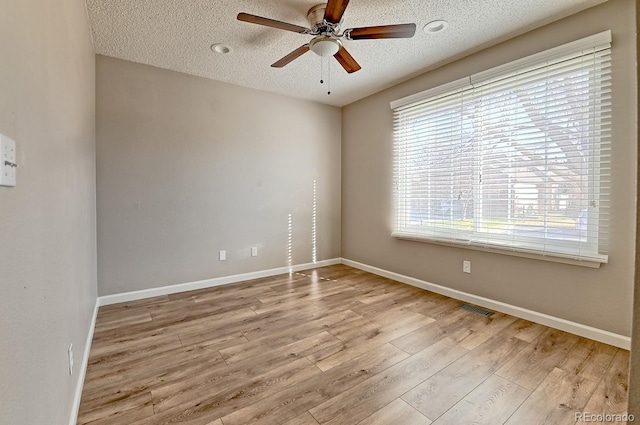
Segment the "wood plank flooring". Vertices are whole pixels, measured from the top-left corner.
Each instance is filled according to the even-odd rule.
[[[626,407],[629,352],[500,313],[485,317],[459,308],[459,301],[340,265],[99,308],[77,424],[159,425],[164,424],[212,425],[270,424],[299,425],[351,425],[576,424],[576,413],[624,415]]]

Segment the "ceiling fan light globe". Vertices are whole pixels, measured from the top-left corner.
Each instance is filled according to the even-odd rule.
[[[310,48],[313,52],[319,56],[323,57],[327,57],[335,55],[339,51],[341,44],[337,39],[329,38],[325,38],[314,40],[310,44]]]

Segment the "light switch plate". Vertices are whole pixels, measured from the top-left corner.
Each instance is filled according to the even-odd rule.
[[[251,247],[251,256],[253,257],[257,257],[258,255],[258,247]]]
[[[0,134],[0,186],[9,186],[11,187],[16,186],[16,170],[17,166],[16,161],[16,148],[15,141],[8,137]]]

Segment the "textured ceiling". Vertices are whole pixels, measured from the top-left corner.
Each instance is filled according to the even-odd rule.
[[[311,51],[281,69],[271,68],[271,64],[310,40],[311,36],[236,21],[239,11],[308,27],[306,12],[320,1],[314,0],[86,0],[97,53],[244,86],[339,106],[343,106],[452,59],[600,3],[604,0],[351,0],[343,18],[342,29],[356,27],[415,22],[418,28],[413,39],[396,39],[345,41],[345,46],[363,69],[348,75],[334,59],[323,61]],[[449,27],[441,33],[429,34],[422,30],[425,24],[436,19],[448,20]],[[229,54],[215,54],[210,48],[213,43],[225,43],[233,49]],[[327,94],[327,65],[330,69],[331,96]],[[322,62],[324,66],[325,85],[319,84]]]

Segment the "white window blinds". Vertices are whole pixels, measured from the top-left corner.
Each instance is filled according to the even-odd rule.
[[[609,217],[610,155],[610,32],[607,31],[446,85],[393,102],[394,131],[395,222],[392,236],[557,257],[599,263],[607,261],[607,235]]]

